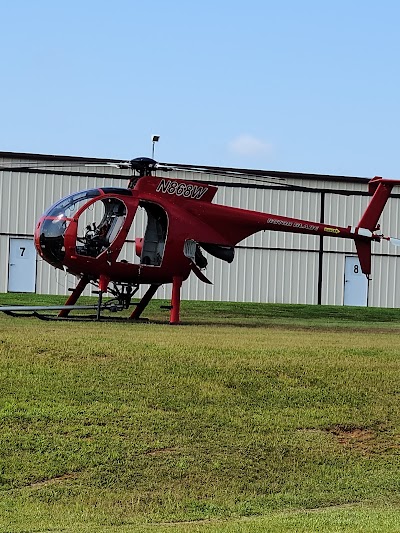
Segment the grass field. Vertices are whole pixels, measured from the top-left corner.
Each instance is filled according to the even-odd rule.
[[[167,326],[168,314],[155,302],[146,314],[153,320],[148,323],[43,322],[37,319],[0,316],[0,532],[70,531],[75,532],[280,532],[400,532],[399,405],[400,310],[327,307],[183,302],[181,327]],[[0,295],[0,305],[32,302],[27,295]],[[59,303],[59,297],[40,297],[40,303]]]

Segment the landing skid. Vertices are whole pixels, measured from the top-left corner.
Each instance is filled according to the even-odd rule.
[[[71,305],[49,306],[0,306],[0,311],[10,316],[17,317],[30,317],[34,316],[41,319],[58,320],[73,319],[78,318],[88,320],[92,320],[98,317],[99,308],[98,304],[94,305]],[[96,315],[81,315],[72,317],[68,315],[66,316],[54,315],[46,314],[46,312],[55,311],[65,311],[69,313],[71,311],[79,311],[81,310],[93,310],[97,311]],[[108,305],[108,302],[101,306],[100,310],[118,311],[122,309],[116,309]],[[123,317],[118,317],[123,320]]]
[[[97,304],[93,305],[76,305],[76,303],[89,281],[89,279],[83,277],[68,299],[65,305],[53,306],[0,306],[0,312],[13,316],[25,317],[32,316],[45,320],[58,320],[107,321],[131,322],[136,321],[148,321],[148,319],[142,319],[141,315],[161,285],[159,284],[152,284],[139,302],[131,303],[131,298],[138,291],[138,286],[127,285],[123,285],[122,288],[115,285],[108,291],[115,296],[113,299],[103,302],[103,296],[106,290],[99,290]],[[175,325],[180,323],[180,297],[182,282],[182,277],[174,277],[173,281],[171,305],[160,307],[170,310],[170,324]],[[103,317],[102,312],[106,310],[112,312],[127,310],[132,304],[135,308],[129,317]],[[96,315],[83,315],[70,317],[70,311],[91,310],[96,311]],[[49,311],[59,311],[57,316],[45,313]]]
[[[103,314],[99,320],[97,317],[97,313],[94,315],[77,315],[65,317],[60,317],[52,315],[48,315],[42,314],[36,312],[31,315],[24,315],[27,316],[33,316],[39,319],[44,321],[73,322],[92,322],[99,321],[102,323],[120,323],[131,324],[132,320],[127,317],[105,316]],[[145,318],[140,318],[135,322],[149,323],[151,319]],[[13,315],[16,316],[22,316],[20,315]]]
[[[71,305],[49,306],[25,306],[0,306],[0,311],[7,313],[8,312],[15,312],[24,311],[28,312],[39,311],[50,311],[69,310],[67,311],[76,310],[90,310],[97,309],[97,305],[85,305],[79,306]]]

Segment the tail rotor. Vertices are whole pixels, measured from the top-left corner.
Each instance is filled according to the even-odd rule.
[[[391,244],[397,247],[400,247],[400,240],[399,238],[387,237],[384,236],[381,238],[387,241]]]

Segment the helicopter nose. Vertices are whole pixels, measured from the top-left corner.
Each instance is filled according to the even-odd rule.
[[[39,222],[35,234],[35,245],[40,256],[54,267],[63,269],[63,261],[65,256],[64,237],[67,222],[65,217],[43,217]]]

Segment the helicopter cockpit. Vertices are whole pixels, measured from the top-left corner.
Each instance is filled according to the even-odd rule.
[[[77,254],[85,256],[96,257],[108,248],[115,239],[124,223],[126,216],[126,206],[122,201],[116,198],[103,198],[101,202],[97,202],[88,207],[88,212],[92,211],[91,220],[88,224],[88,215],[79,218],[78,223],[78,229],[76,247]]]
[[[62,262],[65,256],[64,236],[75,212],[87,202],[101,194],[98,189],[93,189],[80,192],[69,196],[62,199],[52,206],[48,210],[44,215],[39,230],[39,242],[41,255],[51,264],[58,267],[62,267]]]
[[[74,194],[64,198],[55,204],[46,212],[38,229],[39,234],[38,239],[41,255],[50,263],[62,269],[62,264],[65,257],[65,235],[72,221],[75,221],[76,233],[75,249],[77,255],[92,257],[96,257],[109,247],[117,236],[126,218],[127,209],[123,201],[117,198],[104,195],[110,192],[115,192],[115,189],[91,189]],[[130,192],[122,190],[130,196]]]
[[[90,258],[95,259],[107,253],[106,262],[112,261],[134,264],[134,251],[128,247],[126,237],[132,225],[132,233],[144,231],[144,237],[130,241],[136,243],[136,253],[142,266],[161,267],[164,255],[168,230],[168,216],[163,207],[150,201],[133,198],[130,189],[104,187],[100,189],[92,189],[73,194],[57,202],[42,217],[36,231],[35,240],[37,249],[42,258],[54,266],[61,269],[72,260],[82,260],[81,265],[87,264]],[[125,239],[119,238],[123,227]]]

